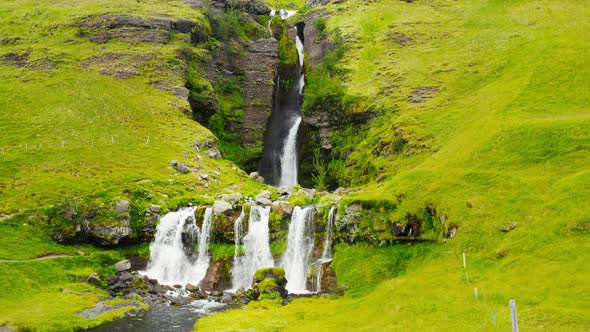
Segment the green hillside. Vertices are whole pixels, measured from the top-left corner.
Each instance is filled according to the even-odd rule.
[[[324,170],[330,186],[352,189],[341,202],[341,215],[348,203],[360,203],[372,207],[362,221],[355,244],[337,243],[333,263],[343,295],[297,299],[284,306],[267,299],[198,320],[196,331],[479,331],[511,329],[509,299],[516,299],[520,330],[579,331],[590,330],[590,240],[590,39],[590,6],[583,0],[469,0],[344,0],[310,8],[305,1],[268,1],[269,8],[301,9],[291,21],[315,17],[309,24],[322,31],[317,40],[306,40],[307,47],[329,39],[333,48],[316,68],[308,68],[303,110],[304,117],[326,112],[339,121],[333,128],[333,150],[312,158],[318,142],[306,142],[301,168],[314,176],[300,181],[326,187],[316,176]],[[0,325],[22,329],[66,331],[90,328],[124,315],[132,306],[88,320],[76,314],[109,294],[83,281],[91,273],[114,274],[113,264],[128,254],[149,257],[149,250],[136,231],[144,226],[144,210],[153,203],[162,207],[162,212],[192,203],[212,203],[217,194],[241,192],[245,198],[270,187],[253,180],[231,161],[206,155],[218,148],[218,137],[194,120],[187,98],[194,97],[197,86],[210,93],[213,89],[204,65],[214,49],[232,45],[232,32],[246,39],[245,32],[230,25],[239,21],[235,11],[217,20],[227,40],[208,38],[211,27],[206,11],[191,7],[189,0],[58,1],[0,0],[0,311]],[[78,240],[58,244],[60,232],[75,229],[75,217],[97,211],[96,225],[118,223],[121,216],[130,218],[134,242],[104,249]],[[91,18],[118,14],[150,22],[188,20],[197,25],[186,32],[171,29],[166,43],[156,41],[164,35],[122,35],[103,42]],[[432,231],[416,241],[395,241],[390,230],[396,222],[419,216],[429,222],[430,229],[458,229],[452,239]],[[221,243],[211,247],[213,257],[233,257],[233,244]],[[120,200],[131,200],[130,212],[112,212]],[[184,173],[170,163],[174,160],[185,163],[191,172]],[[233,146],[228,157],[239,163],[240,149]],[[285,242],[273,242],[273,254],[284,250]],[[301,196],[291,200],[304,206],[313,200]],[[193,34],[201,32],[205,38],[195,43]],[[267,32],[254,24],[253,35]],[[37,260],[50,253],[64,256]],[[282,220],[273,213],[273,222],[280,226]],[[228,82],[234,98],[235,82]],[[64,217],[71,208],[74,218]]]
[[[445,222],[460,225],[456,237],[410,260],[408,268],[399,277],[389,280],[394,274],[383,273],[381,250],[390,260],[406,253],[400,249],[373,249],[376,253],[363,257],[359,248],[338,249],[335,260],[339,283],[361,289],[362,295],[333,300],[299,300],[283,308],[237,310],[199,320],[197,329],[234,330],[251,327],[257,330],[507,330],[510,326],[509,299],[516,299],[521,330],[586,330],[590,325],[587,313],[590,289],[584,281],[590,274],[586,262],[590,257],[588,237],[590,210],[586,203],[590,197],[590,114],[588,110],[590,77],[588,32],[588,6],[582,1],[407,1],[352,1],[326,7],[333,15],[327,22],[328,30],[340,29],[347,51],[339,64],[347,94],[365,99],[370,109],[385,109],[366,126],[361,137],[345,136],[342,141],[354,146],[343,177],[362,190],[351,197],[359,200],[388,199],[400,204],[396,212],[400,216],[431,206],[446,217]],[[499,230],[514,221],[519,225],[507,234]],[[463,271],[460,253],[467,252],[467,269]],[[379,285],[368,289],[359,280]],[[364,257],[362,264],[355,260]]]

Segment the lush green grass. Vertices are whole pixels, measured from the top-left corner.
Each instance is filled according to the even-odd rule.
[[[394,256],[395,248],[373,252],[361,247],[339,247],[334,261],[342,285],[349,288],[347,296],[334,300],[302,299],[284,307],[253,307],[204,318],[196,327],[214,330],[442,330],[507,330],[510,325],[508,301],[516,298],[521,329],[566,331],[588,329],[589,288],[585,281],[590,275],[586,262],[590,257],[588,240],[590,208],[584,202],[590,201],[590,126],[588,109],[590,76],[588,51],[590,44],[584,36],[589,27],[587,5],[581,1],[482,1],[460,2],[438,1],[384,1],[366,2],[353,0],[327,7],[335,13],[327,23],[327,30],[340,29],[347,51],[338,65],[347,94],[360,99],[355,112],[382,110],[362,131],[340,131],[341,147],[355,147],[346,162],[350,167],[337,176],[341,183],[361,188],[348,199],[366,201],[389,199],[398,206],[393,217],[401,219],[428,206],[436,208],[437,216],[445,216],[445,223],[461,225],[455,238],[411,256]],[[519,222],[517,228],[505,234],[499,228],[513,221]],[[461,252],[467,253],[467,271],[462,269]],[[399,274],[398,268],[409,265],[407,271]],[[479,297],[473,297],[477,286]]]
[[[183,196],[195,196],[232,185],[256,188],[241,171],[233,171],[229,162],[197,158],[192,143],[215,140],[210,132],[191,119],[190,115],[181,111],[189,106],[168,92],[156,89],[151,83],[163,81],[173,87],[183,87],[185,65],[176,55],[192,48],[193,53],[202,54],[203,50],[190,46],[189,35],[175,34],[170,44],[139,43],[131,46],[115,40],[101,46],[78,37],[76,24],[87,16],[108,13],[123,13],[136,16],[167,15],[201,19],[201,13],[178,2],[147,1],[140,4],[134,1],[106,2],[83,1],[72,10],[69,3],[49,1],[12,1],[4,3],[0,12],[0,35],[7,40],[16,37],[21,38],[13,43],[9,42],[0,49],[1,55],[31,53],[24,68],[7,62],[0,63],[0,132],[6,133],[0,137],[0,211],[7,212],[51,204],[56,199],[71,195],[84,195],[104,191],[120,194],[124,187],[140,186],[150,191]],[[101,63],[84,68],[84,60],[110,53],[127,57],[120,65],[124,69],[134,68],[133,57],[146,56],[153,59],[136,65],[137,76],[124,80],[100,74],[104,67]],[[173,158],[199,168],[202,173],[221,171],[224,176],[205,187],[189,175],[176,174],[168,165]],[[44,67],[42,61],[53,61],[55,67]],[[175,183],[171,186],[167,179],[173,179]]]

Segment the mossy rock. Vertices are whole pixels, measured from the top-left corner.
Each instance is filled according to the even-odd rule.
[[[279,267],[270,267],[272,268],[268,268],[258,269],[255,274],[254,278],[254,282],[259,283],[266,279],[274,277],[279,278],[284,278],[285,276],[285,271],[283,268]]]

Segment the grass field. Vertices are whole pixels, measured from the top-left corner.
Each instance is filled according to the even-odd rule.
[[[350,197],[358,200],[389,199],[399,204],[398,217],[432,205],[448,222],[460,225],[457,237],[414,256],[405,256],[408,268],[398,276],[399,265],[380,266],[383,255],[393,262],[400,257],[394,249],[339,247],[334,260],[340,284],[349,287],[347,295],[334,299],[304,299],[283,307],[251,308],[214,315],[197,322],[197,330],[415,330],[458,331],[505,330],[510,328],[509,299],[516,299],[521,330],[577,331],[589,329],[590,288],[586,284],[590,270],[585,263],[590,257],[590,210],[585,202],[590,201],[590,115],[588,108],[590,79],[588,28],[588,6],[582,1],[482,1],[458,2],[436,1],[351,1],[327,7],[334,13],[327,25],[329,30],[339,28],[348,50],[339,64],[347,93],[369,100],[369,109],[384,109],[384,113],[372,120],[362,136],[349,139],[356,147],[346,163],[354,166],[345,171],[352,184],[362,189]],[[404,143],[400,153],[375,154],[379,147],[401,139]],[[519,226],[505,234],[500,229],[514,221]],[[467,252],[467,270],[462,269],[461,252]],[[377,288],[367,289],[361,281],[365,280]]]

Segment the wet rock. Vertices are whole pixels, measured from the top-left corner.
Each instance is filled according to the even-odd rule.
[[[116,203],[116,205],[115,210],[116,208],[117,213],[121,214],[128,213],[129,211],[130,205],[129,201],[125,200],[122,200]]]
[[[214,296],[219,296],[212,293],[223,290],[231,287],[231,263],[229,259],[221,259],[210,264],[206,274],[200,284],[202,290],[212,292],[211,295]]]
[[[129,260],[125,259],[120,261],[115,264],[115,271],[117,272],[128,271],[130,268],[131,270],[131,264]]]
[[[343,292],[338,287],[337,277],[335,272],[331,265],[332,261],[330,258],[330,260],[320,261],[322,260],[316,262],[311,265],[307,278],[307,288],[314,291],[319,293],[330,294],[340,294]]]
[[[227,293],[224,293],[221,299],[221,303],[222,302],[226,304],[230,304],[235,302],[234,299],[234,298],[231,294]]]
[[[511,222],[502,226],[501,225],[500,231],[503,232],[509,232],[513,230],[518,226],[518,222]]]
[[[256,196],[256,199],[263,198],[267,199],[271,199],[272,193],[270,191],[266,190],[265,190],[261,192]]]
[[[222,292],[217,290],[214,290],[210,292],[210,296],[215,297],[220,297],[224,294]]]
[[[230,214],[233,210],[233,208],[231,204],[223,200],[219,200],[214,202],[213,207],[213,213],[215,216],[219,216],[223,214]]]
[[[185,289],[190,292],[194,293],[200,290],[200,288],[199,287],[194,285],[190,283],[188,283],[187,285],[186,283]]]
[[[293,212],[294,206],[293,204],[288,202],[282,201],[276,201],[272,203],[271,208],[274,211],[278,213],[282,216],[291,216]]]

